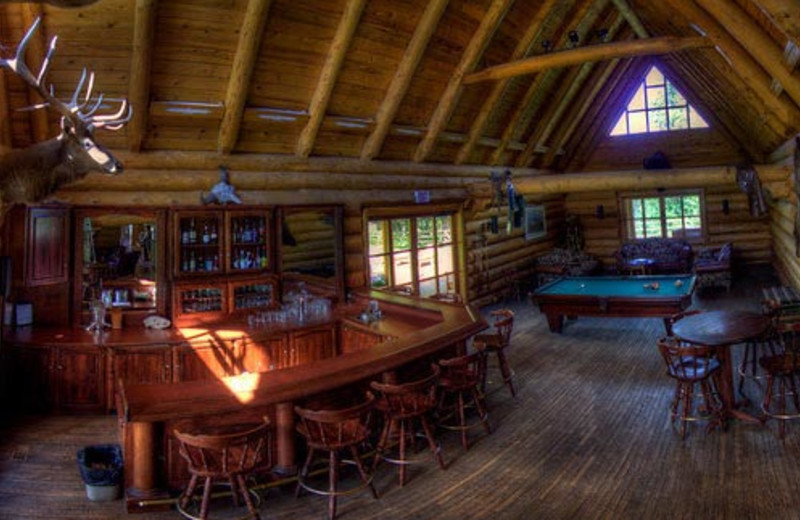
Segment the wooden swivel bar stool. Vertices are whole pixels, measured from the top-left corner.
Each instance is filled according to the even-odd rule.
[[[461,432],[462,447],[467,451],[469,447],[467,431],[476,425],[482,425],[488,435],[492,433],[481,388],[486,367],[486,352],[478,351],[468,355],[440,360],[439,365],[442,371],[439,384],[442,391],[439,406],[439,411],[445,419],[455,415],[457,419],[457,424],[452,424],[443,419],[440,425],[444,428],[457,430]],[[470,424],[466,419],[466,412],[469,405],[473,406],[478,415],[478,420]]]
[[[779,436],[782,440],[785,436],[787,420],[800,420],[800,396],[798,392],[800,385],[800,322],[792,322],[780,325],[780,332],[779,337],[784,348],[782,352],[763,356],[759,360],[759,364],[766,373],[765,394],[762,404],[763,420],[774,419],[778,421]]]
[[[429,447],[441,469],[446,469],[440,447],[435,438],[428,416],[437,408],[437,383],[440,371],[438,365],[431,365],[431,374],[421,379],[401,384],[395,384],[372,382],[371,387],[379,394],[375,405],[383,414],[383,427],[378,442],[375,463],[375,467],[383,460],[399,465],[399,474],[400,486],[404,486],[406,479],[406,466],[414,461],[407,459],[407,447],[414,447],[418,428],[421,428]],[[389,453],[396,445],[398,454],[390,457]]]
[[[505,349],[509,346],[514,322],[514,313],[509,309],[500,309],[490,312],[490,316],[494,318],[493,324],[494,332],[487,334],[478,334],[473,337],[473,345],[476,350],[481,350],[487,353],[495,353],[498,359],[502,376],[505,383],[508,387],[512,397],[516,398],[516,388],[514,382],[515,375],[509,364],[505,354]],[[481,383],[485,390],[485,381],[486,375],[484,372],[484,381]]]
[[[313,410],[295,406],[295,411],[300,419],[296,429],[307,441],[308,453],[304,464],[298,476],[298,483],[296,489],[296,497],[304,489],[312,493],[329,496],[328,516],[330,520],[336,518],[337,496],[355,493],[368,486],[374,497],[378,497],[372,482],[372,475],[368,474],[362,462],[358,447],[368,442],[370,418],[375,398],[370,393],[364,402],[345,409]],[[329,486],[327,490],[315,487],[308,482],[309,471],[317,451],[328,451]],[[340,452],[349,452],[361,478],[363,485],[343,490],[338,489],[338,485],[340,465],[345,461],[340,456]]]
[[[177,509],[185,518],[207,520],[213,485],[229,485],[234,504],[238,508],[242,498],[247,507],[247,513],[236,518],[243,519],[249,518],[260,519],[257,508],[260,503],[260,496],[253,490],[248,488],[246,480],[248,476],[260,470],[268,470],[272,465],[269,448],[271,432],[270,424],[265,417],[265,422],[256,426],[247,425],[223,432],[192,434],[175,430],[174,434],[180,444],[179,451],[181,455],[187,462],[191,478],[187,487],[178,499]],[[198,500],[194,493],[202,488],[202,497],[199,503],[199,513],[195,513]]]

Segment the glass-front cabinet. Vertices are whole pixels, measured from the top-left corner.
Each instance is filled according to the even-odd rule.
[[[184,278],[226,273],[251,273],[270,270],[272,266],[272,208],[260,208],[258,209],[216,210],[201,211],[195,210],[176,210],[173,217],[174,241],[175,246],[174,273],[177,278]]]

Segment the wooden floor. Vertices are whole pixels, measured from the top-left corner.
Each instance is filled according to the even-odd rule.
[[[654,343],[663,330],[659,319],[613,319],[581,318],[568,324],[563,335],[551,334],[538,310],[524,302],[511,304],[518,315],[510,358],[518,376],[519,398],[515,403],[503,389],[488,396],[493,433],[490,437],[475,429],[476,444],[469,452],[462,452],[452,431],[442,433],[448,469],[442,472],[428,457],[412,470],[410,482],[402,489],[397,486],[394,468],[382,465],[376,478],[380,500],[363,493],[340,499],[340,519],[726,519],[800,519],[800,424],[792,425],[785,440],[779,440],[774,425],[732,424],[727,432],[709,434],[695,428],[684,442],[674,435],[667,420],[667,405],[674,387],[665,374]],[[0,440],[0,519],[117,519],[125,516],[122,500],[94,504],[86,499],[75,461],[75,450],[83,445],[116,440],[115,418],[37,417],[5,429]],[[261,509],[263,518],[300,520],[325,517],[325,498],[306,495],[296,500],[290,489],[268,489]],[[760,287],[777,283],[771,276],[751,273],[729,293],[696,295],[696,307],[759,310]],[[133,519],[178,519],[178,512],[129,516]],[[754,386],[747,389],[753,398],[760,399],[760,390]]]

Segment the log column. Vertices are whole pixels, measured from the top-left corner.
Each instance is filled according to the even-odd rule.
[[[276,464],[274,470],[277,473],[285,475],[292,475],[297,473],[297,468],[295,458],[295,424],[293,403],[289,402],[284,402],[275,404],[276,412],[276,423],[275,427],[276,441]]]
[[[157,430],[155,423],[145,422],[130,422],[125,425],[125,432],[128,440],[126,457],[132,457],[127,462],[126,472],[132,471],[130,479],[131,485],[125,490],[126,496],[126,512],[142,512],[146,510],[166,510],[172,507],[168,494],[163,490],[157,489],[156,482],[157,455],[156,450],[157,440],[156,436]]]

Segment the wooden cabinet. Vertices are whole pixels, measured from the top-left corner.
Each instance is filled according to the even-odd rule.
[[[335,336],[334,327],[330,324],[326,324],[319,326],[295,331],[290,334],[289,341],[289,366],[307,363],[335,356]]]
[[[51,391],[51,348],[38,346],[21,346],[10,344],[3,346],[3,368],[5,383],[3,398],[6,409],[28,413],[46,411],[52,406]]]
[[[174,347],[172,356],[173,380],[177,382],[198,380],[217,379],[239,373],[236,360],[235,342],[196,341],[189,344]]]
[[[96,347],[81,346],[71,347],[62,346],[53,348],[51,360],[52,364],[52,380],[53,394],[56,408],[63,411],[80,412],[98,412],[105,410],[105,389],[106,375],[104,354],[102,350]]]
[[[288,365],[288,338],[286,334],[278,334],[255,341],[251,339],[242,340],[240,353],[243,370],[250,373],[269,371],[284,368]]]
[[[272,269],[273,259],[272,234],[272,208],[255,208],[253,209],[221,210],[176,210],[173,217],[174,275],[178,278],[205,276],[217,274],[256,273]]]
[[[373,347],[384,340],[383,336],[363,329],[363,328],[343,322],[340,328],[340,335],[339,346],[341,355],[362,350]]]
[[[27,223],[27,229],[28,255],[25,262],[26,272],[26,281],[28,286],[35,286],[62,283],[68,281],[69,251],[69,211],[65,208],[39,207],[28,208]]]
[[[107,400],[107,406],[109,410],[116,407],[116,392],[119,381],[129,384],[150,384],[171,382],[173,378],[172,359],[172,348],[166,344],[160,346],[117,349],[112,351],[108,357]]]
[[[194,282],[179,282],[174,285],[173,318],[181,324],[219,321],[229,314],[243,314],[255,311],[272,309],[279,304],[277,279],[273,276],[267,275],[254,279],[238,279],[231,281],[219,280],[206,283],[198,281]]]

